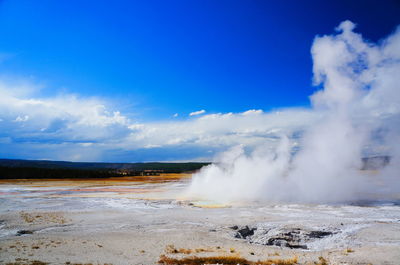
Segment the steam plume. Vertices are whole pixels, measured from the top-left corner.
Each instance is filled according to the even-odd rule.
[[[260,146],[247,155],[243,146],[237,146],[217,157],[216,162],[194,175],[188,191],[189,196],[210,199],[222,202],[246,201],[253,200],[295,202],[334,202],[377,199],[394,199],[400,192],[399,144],[400,136],[400,86],[398,81],[400,74],[400,29],[396,31],[390,36],[376,44],[364,40],[361,35],[354,32],[355,25],[349,21],[344,21],[336,29],[337,33],[332,35],[316,37],[312,46],[313,69],[315,85],[324,87],[311,96],[312,110],[322,117],[317,123],[305,131],[302,138],[300,151],[294,153],[290,138],[283,134],[280,144],[273,153]],[[390,155],[391,163],[378,173],[361,171],[361,162],[363,157],[378,154]]]

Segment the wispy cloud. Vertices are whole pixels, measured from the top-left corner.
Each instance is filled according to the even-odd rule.
[[[203,114],[207,111],[204,110],[198,110],[200,111],[195,111],[190,113],[189,116],[195,116]]]

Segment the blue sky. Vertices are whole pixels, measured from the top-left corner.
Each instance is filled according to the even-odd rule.
[[[289,108],[300,108],[300,116],[310,107],[309,96],[318,88],[312,86],[312,61],[310,50],[316,35],[331,34],[339,23],[347,19],[357,23],[357,32],[361,32],[366,39],[375,42],[394,31],[400,23],[400,4],[395,1],[342,1],[109,1],[15,1],[2,0],[0,4],[0,74],[4,93],[14,93],[13,97],[26,100],[40,100],[47,103],[48,112],[61,113],[56,117],[39,118],[45,116],[38,111],[29,114],[29,107],[15,111],[7,107],[1,108],[0,117],[3,123],[0,157],[15,158],[101,161],[204,160],[232,144],[216,146],[196,145],[193,139],[182,144],[164,146],[159,143],[150,143],[141,146],[118,143],[112,144],[116,139],[129,137],[142,126],[168,124],[175,128],[190,123],[195,123],[200,115],[188,115],[199,110],[206,110],[203,115],[244,113],[249,110],[272,111]],[[103,121],[85,123],[89,118],[79,116],[83,110]],[[187,136],[183,134],[176,139],[177,143]],[[48,102],[58,106],[53,111]],[[81,105],[90,107],[78,111]],[[70,111],[69,106],[78,112]],[[25,122],[23,126],[14,126]]]

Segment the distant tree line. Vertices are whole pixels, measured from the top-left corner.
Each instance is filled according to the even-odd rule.
[[[98,178],[105,178],[129,176],[152,175],[157,175],[161,173],[176,173],[193,172],[210,163],[112,163],[75,163],[69,162],[47,161],[48,162],[38,161],[17,160],[0,159],[0,179],[61,179]]]
[[[117,172],[102,170],[91,170],[69,169],[63,169],[28,167],[0,167],[0,179],[65,179],[69,178],[73,179],[84,178],[106,178],[123,176]]]
[[[148,163],[91,163],[55,161],[22,160],[4,159],[0,159],[0,179],[61,179],[100,178],[107,178],[128,176],[157,175],[161,173],[177,173],[192,172],[198,170],[202,167],[211,164],[206,162],[202,163],[195,162],[183,163],[160,163],[156,162]],[[362,158],[362,170],[374,170],[382,168],[390,163],[390,156],[375,156]]]

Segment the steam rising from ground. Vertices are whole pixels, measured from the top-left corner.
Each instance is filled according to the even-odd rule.
[[[222,202],[247,201],[256,200],[294,202],[335,202],[361,200],[390,199],[399,198],[400,188],[399,145],[400,141],[400,28],[393,34],[377,44],[370,43],[353,31],[355,25],[349,21],[344,21],[339,26],[335,35],[316,37],[311,50],[313,61],[314,85],[322,85],[322,89],[310,96],[314,112],[321,114],[322,119],[303,133],[300,150],[295,154],[290,138],[282,134],[279,146],[273,153],[268,148],[260,146],[247,155],[244,146],[237,146],[217,157],[216,162],[194,175],[187,194],[192,197],[209,199]],[[391,163],[378,173],[361,171],[362,157],[378,154],[391,155]]]

